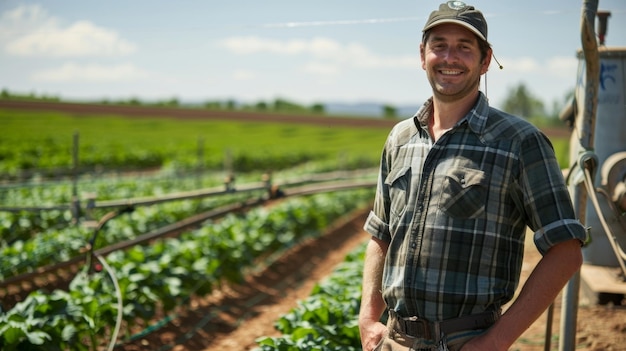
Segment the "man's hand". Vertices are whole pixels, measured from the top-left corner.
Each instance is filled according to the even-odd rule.
[[[506,346],[505,348],[498,347],[496,344],[495,338],[491,337],[486,334],[483,334],[472,339],[465,344],[459,351],[505,351],[507,350]]]
[[[386,335],[387,331],[387,327],[379,321],[365,320],[367,321],[360,321],[359,325],[362,347],[363,351],[370,351],[374,350],[382,338]]]

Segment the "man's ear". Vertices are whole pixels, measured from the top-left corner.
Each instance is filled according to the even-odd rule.
[[[425,69],[425,45],[422,41],[422,43],[420,43],[420,48],[419,46],[421,64],[422,69],[426,70]]]
[[[486,73],[488,71],[492,57],[492,49],[490,48],[487,52],[487,53],[482,63],[481,71],[481,75]]]

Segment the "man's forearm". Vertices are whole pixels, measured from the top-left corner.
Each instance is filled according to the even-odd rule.
[[[567,282],[583,263],[579,240],[570,240],[558,244],[548,251],[535,268],[524,285],[516,300],[487,334],[488,337],[494,337],[497,345],[502,347],[498,349],[506,350],[547,308],[551,304]]]
[[[384,310],[385,304],[382,298],[381,290],[383,269],[387,247],[387,244],[373,237],[367,245],[364,264],[362,288],[362,298],[359,318],[362,322],[366,320],[373,321],[378,321]]]
[[[383,269],[388,245],[378,239],[372,237],[366,249],[365,259],[363,272],[362,295],[359,317],[359,326],[362,348],[367,351],[374,350],[376,346],[383,337],[387,327],[380,323],[380,318],[384,310],[385,306],[381,291]]]

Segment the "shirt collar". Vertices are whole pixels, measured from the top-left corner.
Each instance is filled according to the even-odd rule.
[[[481,92],[479,92],[479,97],[474,105],[466,115],[458,121],[455,127],[467,122],[470,129],[475,133],[483,136],[489,114],[490,108],[486,96]],[[432,113],[433,108],[432,97],[430,97],[415,114],[414,119],[416,127],[421,128],[427,128],[429,118]]]

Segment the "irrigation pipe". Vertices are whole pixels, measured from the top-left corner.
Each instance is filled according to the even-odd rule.
[[[118,334],[121,326],[123,314],[123,302],[121,292],[118,281],[114,272],[103,257],[100,255],[94,255],[102,265],[107,272],[114,286],[117,299],[117,309],[116,324],[113,330],[108,348],[108,351],[113,351],[115,346]]]
[[[123,250],[136,245],[143,244],[151,240],[157,239],[167,235],[185,230],[185,229],[199,224],[209,219],[221,216],[231,212],[243,209],[249,206],[257,205],[266,200],[253,200],[242,204],[229,205],[192,216],[180,221],[144,234],[132,239],[110,245],[93,251],[93,255],[100,255],[105,256],[115,251]],[[74,264],[78,264],[84,262],[89,259],[89,255],[86,259],[83,253],[66,261],[37,268],[31,272],[25,273],[10,277],[0,281],[0,289],[19,282],[31,280],[35,277],[69,267]]]
[[[184,191],[158,196],[133,198],[117,200],[108,200],[100,201],[87,199],[86,210],[99,209],[105,209],[131,206],[135,207],[140,206],[147,206],[172,201],[192,199],[224,195],[247,193],[251,193],[269,189],[271,185],[267,182],[256,182],[236,187],[231,183],[226,184],[226,187],[222,186],[190,191]],[[353,181],[361,177],[370,176],[372,169],[364,169],[366,170],[344,171],[337,171],[318,174],[289,181],[284,182],[278,185],[285,188],[304,185],[310,183],[321,183],[334,181],[347,180]],[[0,206],[0,212],[11,212],[16,213],[24,211],[31,212],[39,212],[56,210],[61,211],[72,209],[72,203],[44,206]]]
[[[152,324],[146,327],[142,330],[129,336],[114,346],[122,346],[127,343],[135,341],[150,334],[157,331],[173,320],[179,317],[180,313],[172,313]],[[227,310],[228,306],[221,306],[213,309],[213,311],[207,315],[196,325],[197,331],[205,325],[219,313]],[[177,308],[186,304],[190,300],[192,295],[197,291],[204,282],[200,282],[192,289],[190,294],[177,304]],[[162,350],[165,345],[158,350]]]
[[[618,259],[620,266],[625,277],[626,277],[626,265],[623,261],[626,260],[626,254],[617,242],[614,234],[611,229],[608,225],[600,207],[596,194],[594,190],[590,172],[588,168],[584,166],[584,182],[591,201],[597,213],[599,219],[613,249]]]

